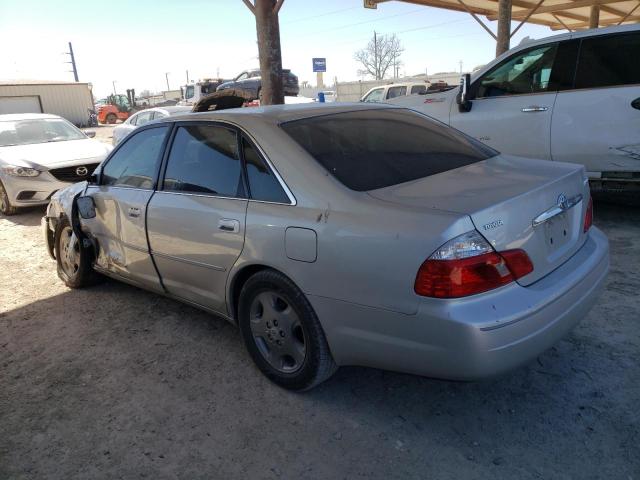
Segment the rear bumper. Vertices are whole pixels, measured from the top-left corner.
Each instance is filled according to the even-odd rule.
[[[586,242],[574,256],[553,272],[531,286],[523,287],[515,283],[487,293],[455,300],[422,299],[417,315],[407,315],[320,297],[309,296],[325,330],[334,358],[339,365],[360,365],[447,379],[471,380],[494,376],[513,369],[531,360],[565,336],[576,323],[585,317],[596,300],[605,280],[609,265],[608,242],[604,234],[594,227],[590,231]]]

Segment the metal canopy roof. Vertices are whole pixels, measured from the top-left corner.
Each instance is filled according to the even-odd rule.
[[[518,22],[524,22],[548,26],[553,30],[567,29],[572,31],[589,28],[591,7],[599,7],[599,17],[598,26],[602,27],[615,25],[636,23],[640,23],[640,0],[512,0],[512,20]],[[470,13],[475,16],[480,14],[490,20],[498,20],[498,0],[399,0],[404,2]],[[382,3],[390,0],[368,0],[372,3]]]

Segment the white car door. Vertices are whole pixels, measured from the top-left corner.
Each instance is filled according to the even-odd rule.
[[[456,103],[452,104],[450,122],[452,126],[478,139],[484,143],[504,153],[533,158],[550,159],[550,128],[553,109],[557,92],[551,77],[559,43],[555,42],[518,51],[475,80],[470,89],[474,95],[471,111],[460,112]]]
[[[580,44],[574,85],[569,89],[559,92],[553,114],[551,137],[551,148],[553,160],[584,164],[592,176],[599,177],[601,172],[618,172],[611,177],[625,178],[625,173],[640,172],[640,31],[586,37],[575,42]]]

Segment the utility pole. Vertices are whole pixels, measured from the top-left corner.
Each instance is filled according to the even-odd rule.
[[[187,68],[186,73],[186,83],[189,84],[189,73]]]
[[[116,88],[115,86],[116,82],[114,79],[112,82],[114,96],[116,93]]]
[[[167,86],[167,91],[171,90],[170,89],[169,85],[168,74],[171,72],[166,72],[165,74]]]
[[[375,30],[374,31],[374,63],[376,76],[376,80],[380,80],[378,61],[377,39],[377,34]]]
[[[462,74],[463,66],[463,62],[461,59],[459,62],[460,72],[460,74]]]
[[[72,65],[72,71],[74,75],[75,82],[79,82],[79,81],[76,64],[73,50],[72,43],[68,41],[69,51],[67,54],[70,55],[70,62],[64,62]]]

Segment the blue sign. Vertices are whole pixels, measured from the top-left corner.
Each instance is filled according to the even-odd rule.
[[[326,72],[326,58],[314,58],[312,59],[313,65],[313,72]]]

